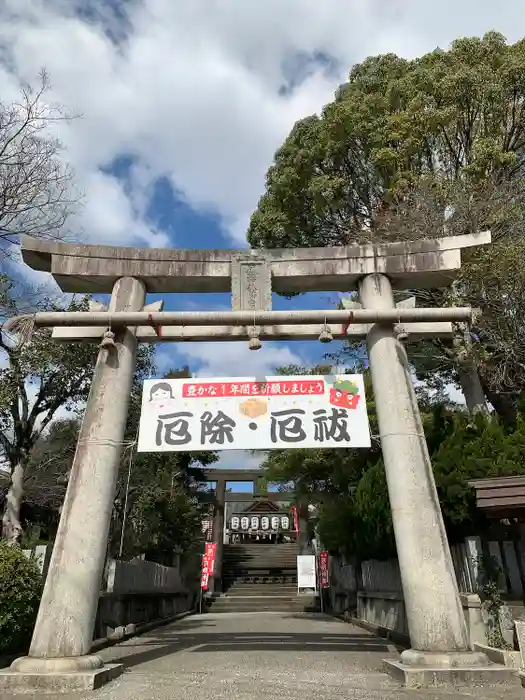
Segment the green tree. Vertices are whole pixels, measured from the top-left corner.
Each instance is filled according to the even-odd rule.
[[[482,38],[457,39],[449,51],[437,50],[411,62],[390,54],[370,58],[351,69],[348,83],[340,87],[333,102],[325,107],[320,117],[311,116],[297,123],[276,156],[267,176],[266,190],[252,218],[247,239],[255,247],[319,246],[460,234],[491,227],[495,243],[488,251],[467,253],[462,278],[449,290],[415,291],[424,305],[469,304],[482,308],[484,313],[473,336],[458,333],[453,344],[437,343],[421,347],[411,361],[424,360],[419,368],[436,367],[460,381],[470,406],[481,406],[485,394],[508,425],[515,425],[517,398],[523,388],[522,322],[515,327],[508,321],[513,313],[521,320],[522,306],[511,297],[492,297],[487,305],[487,292],[506,277],[490,272],[493,260],[499,272],[511,265],[513,274],[507,286],[522,289],[524,272],[512,262],[523,232],[523,158],[525,139],[525,40],[508,46],[502,36],[492,31]],[[494,333],[501,323],[506,326],[504,339]]]
[[[463,413],[438,406],[423,415],[425,430],[440,502],[449,539],[453,543],[475,533],[481,533],[488,525],[484,516],[476,507],[474,490],[468,485],[474,479],[525,474],[525,462],[523,456],[525,433],[523,420],[519,417],[516,430],[509,434],[495,417],[476,416],[472,418]],[[352,494],[336,494],[334,499],[322,504],[319,519],[321,536],[328,547],[359,559],[388,558],[395,555],[395,544],[383,461],[379,459],[360,478]]]
[[[378,430],[369,374],[364,372],[367,394],[367,407],[371,425],[372,447],[368,449],[286,450],[269,452],[263,465],[267,481],[279,484],[282,490],[295,492],[298,498],[306,497],[317,506],[317,527],[323,545],[331,551],[344,553],[347,557],[361,560],[373,558],[382,559],[395,556],[395,544],[386,477],[377,434]],[[486,527],[485,517],[476,509],[474,493],[468,482],[475,479],[525,473],[524,446],[525,435],[524,422],[519,418],[515,431],[509,432],[496,417],[474,416],[426,392],[423,386],[418,388],[419,405],[445,523],[450,538],[453,543]],[[283,368],[283,373],[308,374],[308,368]]]
[[[59,344],[51,339],[51,331],[47,329],[33,331],[29,342],[18,344],[4,331],[0,338],[0,350],[6,361],[6,366],[0,370],[0,444],[2,456],[10,470],[12,482],[6,500],[3,521],[3,534],[12,543],[19,541],[21,534],[19,515],[24,487],[24,471],[34,445],[60,409],[72,410],[87,397],[97,352],[95,346],[80,344]],[[87,301],[72,300],[68,306],[71,311],[87,309]],[[59,310],[51,303],[48,309]]]
[[[37,440],[29,455],[24,472],[24,490],[19,517],[23,533],[21,542],[22,546],[30,548],[40,542],[48,542],[53,539],[58,523],[60,510],[63,502],[68,476],[75,453],[80,425],[80,419],[76,416],[53,421]]]
[[[82,408],[89,392],[94,367],[98,353],[98,346],[90,343],[59,343],[52,339],[51,329],[34,329],[27,342],[17,343],[13,337],[4,331],[0,336],[0,352],[5,359],[6,365],[0,372],[0,446],[2,459],[11,472],[11,485],[6,497],[3,521],[3,535],[12,544],[19,542],[21,534],[20,511],[24,490],[25,470],[36,443],[57,416],[58,410],[76,411]],[[141,346],[138,355],[137,377],[143,376],[151,365],[151,352],[147,346]],[[68,311],[87,310],[88,298],[71,300],[67,306]],[[53,303],[44,300],[38,308],[49,310],[62,310]]]
[[[36,562],[27,559],[20,549],[7,546],[6,541],[0,541],[0,653],[13,653],[25,651],[31,637],[41,595],[42,589],[42,578]]]
[[[518,418],[516,429],[509,434],[497,419],[478,417],[470,419],[463,415],[455,415],[449,435],[443,440],[432,455],[433,467],[446,525],[452,539],[456,540],[480,530],[485,524],[485,519],[476,507],[474,490],[468,486],[468,482],[477,479],[525,474],[525,458],[523,457],[525,445],[525,428],[522,418]]]
[[[421,177],[440,175],[438,181],[430,180],[430,185],[441,184],[432,200],[442,199],[442,208],[433,235],[443,230],[443,214],[451,194],[444,188],[451,183],[484,183],[487,176],[493,173],[520,172],[525,134],[524,82],[525,40],[509,46],[501,35],[491,32],[481,39],[469,38],[456,40],[449,51],[438,50],[410,62],[391,54],[369,58],[351,70],[348,83],[339,88],[334,101],[325,107],[321,116],[311,116],[298,122],[276,156],[267,176],[267,188],[251,221],[248,237],[254,247],[342,245],[364,238],[370,241],[393,201],[403,201],[408,184],[421,184]],[[509,202],[502,201],[496,210],[502,215],[496,233],[505,234]],[[453,215],[446,225],[463,229],[465,222]],[[464,206],[457,213],[465,214]]]

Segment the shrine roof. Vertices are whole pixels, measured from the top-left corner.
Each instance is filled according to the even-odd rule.
[[[469,485],[475,489],[476,493],[476,503],[477,507],[485,512],[489,517],[502,518],[522,517],[525,513],[525,476],[511,476],[507,477],[497,477],[470,481]]]

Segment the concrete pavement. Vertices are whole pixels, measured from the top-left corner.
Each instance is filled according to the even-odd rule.
[[[232,613],[196,615],[100,652],[107,662],[118,662],[126,665],[126,672],[119,679],[97,691],[90,693],[44,696],[49,700],[170,700],[180,698],[187,700],[332,700],[399,700],[413,698],[420,700],[445,700],[459,698],[522,700],[524,692],[516,679],[516,686],[454,690],[404,690],[382,672],[382,659],[396,657],[399,651],[394,646],[359,628],[321,614],[259,613]],[[1,695],[1,700],[11,700],[28,696]]]

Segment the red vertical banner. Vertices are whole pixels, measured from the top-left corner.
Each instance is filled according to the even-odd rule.
[[[296,506],[293,506],[292,509],[293,518],[294,526],[294,530],[297,534],[299,531],[299,526],[297,510]]]
[[[210,558],[206,555],[202,555],[201,582],[201,589],[204,590],[208,589],[209,578],[210,574]]]
[[[214,569],[216,554],[216,543],[205,543],[205,556],[207,556],[209,560],[210,566],[210,574],[212,577],[214,573]]]
[[[321,551],[319,554],[319,582],[320,588],[329,588],[329,555],[327,551]]]
[[[216,551],[216,543],[205,543],[205,552],[202,557],[201,580],[201,590],[208,590],[209,581],[209,577],[213,576]]]

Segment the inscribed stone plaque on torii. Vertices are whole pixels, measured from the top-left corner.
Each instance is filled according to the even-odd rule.
[[[138,444],[138,452],[196,451],[229,449],[258,450],[300,448],[370,447],[370,436],[363,379],[361,375],[245,378],[181,379],[149,380],[144,381]]]
[[[244,255],[238,255],[232,259],[231,266],[232,310],[253,310],[270,311],[272,306],[271,268],[268,260],[263,255],[249,253]]]

